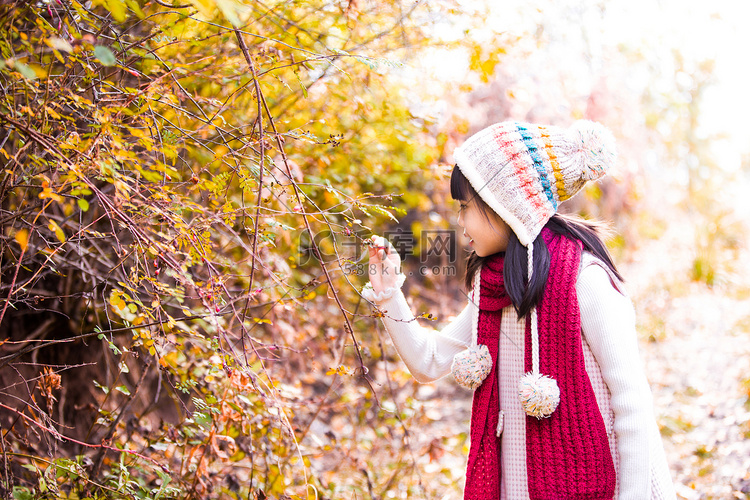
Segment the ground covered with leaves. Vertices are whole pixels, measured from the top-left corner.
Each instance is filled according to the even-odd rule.
[[[686,224],[674,219],[664,236],[639,250],[639,259],[627,267],[628,273],[636,278],[637,287],[634,297],[640,318],[644,360],[655,397],[655,405],[668,457],[679,496],[688,500],[750,498],[750,347],[750,274],[745,264],[750,258],[744,233],[738,236],[743,242],[736,252],[722,257],[726,267],[721,278],[712,286],[689,280],[695,257],[690,245],[692,232]]]

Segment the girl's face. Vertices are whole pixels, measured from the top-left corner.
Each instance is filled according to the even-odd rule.
[[[464,228],[464,235],[470,239],[470,245],[479,257],[486,257],[506,250],[511,229],[497,214],[490,210],[482,211],[475,199],[467,202],[462,201],[459,211],[458,224]]]

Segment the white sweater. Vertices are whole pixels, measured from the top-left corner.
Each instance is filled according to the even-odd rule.
[[[653,412],[651,395],[638,351],[634,311],[630,299],[620,291],[622,287],[599,260],[584,252],[576,286],[580,306],[585,364],[606,426],[617,474],[618,492],[615,498],[622,500],[674,499],[675,495]],[[456,319],[440,331],[424,328],[417,323],[400,289],[390,289],[377,294],[367,287],[362,294],[385,313],[383,321],[397,351],[417,381],[425,384],[450,374],[453,356],[470,345],[472,336],[472,306],[467,306]],[[501,447],[501,499],[524,500],[528,498],[526,471],[525,416],[516,392],[517,382],[523,373],[525,320],[519,321],[511,305],[503,311],[498,366],[501,416],[503,423]]]

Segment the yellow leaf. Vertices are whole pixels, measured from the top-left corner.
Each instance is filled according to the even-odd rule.
[[[142,138],[151,137],[149,133],[148,135],[145,131],[138,128],[132,127],[127,127],[129,133],[135,137]]]
[[[234,26],[240,26],[242,23],[239,17],[239,12],[241,8],[241,4],[235,0],[215,0],[215,4],[229,22]]]
[[[354,370],[344,365],[340,365],[339,367],[335,368],[331,368],[326,372],[326,376],[327,375],[337,374],[341,376],[348,375],[352,375],[354,372]]]
[[[105,6],[110,12],[117,22],[122,22],[125,20],[127,13],[127,9],[125,3],[121,0],[98,0],[94,3]]]
[[[54,220],[50,220],[49,226],[48,226],[50,230],[54,232],[57,239],[63,244],[66,240],[65,234],[61,227]]]
[[[145,18],[145,14],[140,7],[137,1],[135,0],[126,0],[127,5],[135,12],[138,17],[142,19]]]
[[[44,108],[47,112],[50,117],[58,121],[61,117],[55,110],[48,106],[44,106]]]
[[[21,229],[16,232],[15,236],[15,240],[17,241],[20,246],[22,251],[26,251],[28,244],[28,229]]]
[[[50,187],[46,186],[44,188],[43,186],[43,191],[39,193],[38,198],[43,199],[49,198],[54,200],[58,202],[62,202],[62,197],[53,191]]]

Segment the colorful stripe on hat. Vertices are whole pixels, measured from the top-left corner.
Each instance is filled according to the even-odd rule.
[[[518,180],[518,184],[525,192],[527,201],[532,204],[538,213],[545,213],[545,207],[543,202],[534,186],[535,182],[535,178],[527,168],[522,159],[521,155],[527,152],[527,147],[520,145],[518,140],[512,137],[508,137],[510,130],[502,127],[498,127],[494,132],[494,138],[497,144],[511,164]]]
[[[523,125],[517,123],[517,128],[522,138],[539,176],[540,181],[545,194],[552,207],[556,212],[558,204],[551,189],[551,185],[546,168],[545,169],[544,161],[539,152],[539,148],[537,142],[531,132]]]
[[[555,179],[555,185],[559,201],[561,202],[570,198],[570,196],[567,192],[559,163],[551,141],[550,135],[546,127],[539,126],[541,137],[552,167]]]

